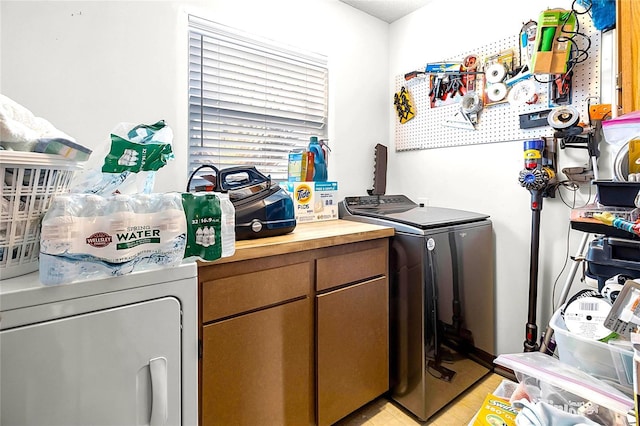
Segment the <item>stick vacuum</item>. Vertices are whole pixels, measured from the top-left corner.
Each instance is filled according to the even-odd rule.
[[[531,237],[529,283],[528,320],[526,327],[526,339],[524,343],[524,352],[538,351],[536,318],[537,304],[537,291],[540,233],[540,218],[543,202],[543,197],[547,195],[550,188],[550,183],[555,179],[555,174],[552,168],[545,164],[545,140],[537,139],[524,142],[524,163],[525,167],[519,174],[519,184],[531,192],[531,202],[532,218]]]

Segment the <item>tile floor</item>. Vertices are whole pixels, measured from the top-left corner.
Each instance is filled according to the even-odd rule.
[[[445,426],[467,426],[479,409],[487,394],[494,392],[505,377],[495,373],[490,373],[480,380],[465,392],[454,400],[426,422],[420,422],[405,410],[399,406],[382,397],[377,399],[338,422],[333,426],[411,426],[422,425]]]

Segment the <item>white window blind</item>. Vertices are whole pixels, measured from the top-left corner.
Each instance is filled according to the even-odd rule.
[[[328,70],[326,57],[310,53],[300,52],[243,34],[237,31],[194,16],[189,16],[189,172],[204,164],[215,165],[218,169],[236,166],[255,166],[262,174],[271,175],[273,180],[286,180],[288,152],[308,146],[310,136],[326,137],[327,121]]]

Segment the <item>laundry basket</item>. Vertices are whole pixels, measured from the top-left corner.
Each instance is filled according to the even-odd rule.
[[[55,195],[68,192],[69,185],[76,171],[82,169],[82,164],[56,155],[13,151],[0,151],[0,175],[3,179],[0,194],[1,207],[0,212],[0,280],[32,272],[38,270],[38,261],[40,237],[40,222]]]

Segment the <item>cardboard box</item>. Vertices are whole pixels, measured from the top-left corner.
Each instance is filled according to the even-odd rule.
[[[338,182],[306,182],[283,182],[279,185],[286,190],[291,196],[294,202],[295,214],[298,223],[332,220],[338,219],[338,203],[337,196]]]
[[[568,38],[572,36],[576,23],[576,19],[575,14],[568,10],[560,9],[550,9],[541,13],[539,17],[536,38],[536,46],[535,53],[532,60],[532,72],[535,74],[564,74],[567,70],[567,61],[569,60],[571,49],[571,42]]]

